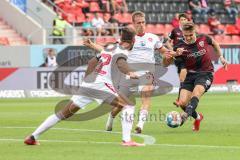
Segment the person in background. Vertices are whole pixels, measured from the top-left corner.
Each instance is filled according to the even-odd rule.
[[[85,18],[85,22],[82,23],[83,33],[82,35],[85,36],[93,36],[93,32],[92,27],[93,27],[90,19],[89,16],[86,15]]]
[[[92,23],[93,27],[95,27],[97,31],[97,36],[101,36],[101,35],[103,31],[103,27],[104,23],[103,19],[100,17],[98,13],[95,13],[94,16],[93,20],[92,18]]]
[[[238,14],[238,10],[237,10],[235,2],[232,0],[225,0],[224,3],[225,9],[230,17],[232,18],[236,18]]]
[[[210,17],[208,19],[208,24],[210,28],[211,32],[213,32],[214,35],[221,34],[225,33],[223,32],[225,31],[219,28],[220,24],[221,24],[219,20],[214,12],[213,11],[210,15]]]
[[[58,13],[58,15],[53,21],[53,29],[52,33],[53,39],[53,44],[64,44],[65,42],[64,43],[64,38],[63,38],[65,35],[67,22],[63,19],[61,13]]]
[[[179,26],[179,15],[180,14],[176,13],[174,18],[172,19],[171,23],[174,28],[180,27]]]
[[[45,67],[56,67],[58,65],[56,59],[56,51],[54,49],[50,48],[49,48],[47,52],[47,56],[45,60]]]

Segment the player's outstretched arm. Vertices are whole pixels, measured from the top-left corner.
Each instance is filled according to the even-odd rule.
[[[134,79],[138,79],[138,76],[133,72],[131,70],[128,64],[129,63],[127,63],[125,58],[118,58],[117,62],[116,62],[118,67],[121,72],[127,75],[131,78]]]
[[[94,71],[96,67],[98,64],[98,58],[96,57],[94,57],[88,61],[88,64],[87,69],[85,73],[85,77]]]
[[[216,51],[217,56],[219,57],[222,64],[225,70],[227,70],[227,67],[228,63],[223,56],[222,52],[221,51],[220,45],[213,39],[212,38],[212,43],[214,48]]]
[[[90,39],[87,39],[83,41],[83,45],[84,45],[98,52],[104,51],[102,50],[104,49],[103,46],[93,43]]]
[[[163,47],[159,50],[163,57],[163,64],[165,67],[173,63],[173,62],[175,58],[176,57],[182,55],[182,54],[185,50],[182,48],[177,48],[177,49],[176,51],[168,50],[167,48]]]

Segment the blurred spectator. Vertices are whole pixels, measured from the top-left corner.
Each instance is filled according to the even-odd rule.
[[[179,15],[180,14],[176,13],[174,18],[172,19],[171,23],[174,28],[180,27],[179,26]]]
[[[118,20],[114,18],[114,12],[111,12],[110,15],[110,17],[108,21],[110,22],[108,23],[111,23],[113,27],[112,32],[113,35],[117,33],[117,29],[119,26],[119,21]]]
[[[59,7],[62,9],[65,8],[66,9],[70,9],[72,4],[72,0],[54,0],[54,3]],[[56,7],[55,10],[56,12]]]
[[[99,13],[94,13],[94,18],[92,20],[92,24],[94,28],[95,26],[97,30],[97,34],[99,37],[102,33],[103,31],[104,33],[103,27],[104,23],[103,19],[99,16]]]
[[[109,13],[110,11],[110,0],[99,0],[99,5],[102,11]]]
[[[110,0],[111,4],[113,8],[114,13],[124,12],[128,12],[128,8],[127,5],[126,0]]]
[[[104,25],[105,31],[105,35],[112,35],[116,34],[116,31],[118,27],[118,21],[115,19],[114,18],[112,13],[109,18],[109,15],[105,13],[103,17],[104,23],[105,23]]]
[[[224,30],[220,29],[219,27],[221,23],[220,22],[215,13],[213,13],[215,12],[211,13],[209,18],[208,19],[208,24],[210,28],[210,31],[213,32],[214,35],[221,34],[223,34]]]
[[[52,35],[54,36],[53,39],[53,44],[58,44],[57,42],[59,41],[60,44],[64,44],[64,40],[63,38],[65,35],[65,31],[67,22],[62,18],[61,13],[59,13],[57,17],[54,19],[53,24],[53,28]]]
[[[236,20],[236,28],[237,28],[240,34],[240,13],[239,11],[238,16]],[[239,34],[239,36],[240,36],[240,35]]]
[[[173,43],[174,47],[178,42],[179,44],[179,41],[183,39],[182,28],[182,27],[185,23],[189,21],[189,19],[187,15],[188,14],[183,13],[181,14],[179,14],[178,18],[179,22],[178,27],[174,27],[174,28],[171,32],[168,37],[169,38],[169,42],[170,40],[172,45]]]
[[[206,0],[189,0],[188,3],[189,3],[189,7],[193,14],[200,14],[203,19],[204,22],[207,18],[207,13],[213,12],[213,9],[210,9],[208,6],[208,1]]]
[[[93,36],[93,32],[92,27],[93,27],[91,23],[91,21],[89,17],[89,16],[86,15],[85,18],[85,23],[84,21],[82,25],[83,31],[83,36]]]
[[[235,0],[235,3],[238,11],[240,11],[240,0]]]
[[[189,21],[193,21],[193,19],[192,14],[190,10],[186,11],[185,13],[187,16]]]
[[[58,65],[56,59],[56,53],[55,49],[51,48],[49,48],[47,52],[47,54],[44,65],[40,65],[43,67],[43,66],[48,67],[56,67]]]
[[[229,16],[232,18],[234,17],[235,19],[237,17],[238,11],[236,7],[236,5],[234,1],[232,0],[225,0],[224,3],[225,8]]]
[[[73,3],[74,4],[76,4],[76,6],[81,8],[83,12],[84,13],[88,13],[89,11],[89,3],[85,2],[85,0],[74,0]]]

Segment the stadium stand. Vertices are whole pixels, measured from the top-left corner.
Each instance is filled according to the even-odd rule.
[[[155,34],[167,36],[168,34],[173,28],[171,24],[172,19],[174,18],[176,13],[181,13],[189,11],[189,7],[188,0],[126,0],[128,8],[128,12],[117,12],[113,17],[118,20],[120,28],[122,26],[129,25],[131,22],[131,13],[137,10],[145,11],[146,15],[147,27],[147,31],[155,33]],[[86,14],[91,20],[94,16],[94,12],[98,12],[100,17],[103,17],[104,13],[108,13],[110,16],[110,13],[105,10],[99,0],[53,0],[55,1],[47,0],[42,1],[48,4],[45,4],[56,12],[62,12],[64,19],[74,27],[78,27],[77,29],[82,30],[81,26],[86,20]],[[238,38],[240,35],[239,27],[236,26],[240,20],[234,17],[230,17],[224,7],[224,0],[208,0],[208,6],[214,10],[221,23],[219,26],[220,29],[224,30],[224,36],[226,36],[224,42],[229,43],[237,43]],[[192,15],[194,22],[198,25],[197,27],[199,32],[206,33],[210,35],[213,35],[207,24],[207,21],[204,21],[199,14]],[[25,44],[27,42],[13,31],[7,31],[12,36],[7,36],[9,41],[10,45]],[[107,41],[109,39],[117,39],[118,34],[113,36],[115,37],[106,38],[105,35],[100,35],[104,37],[101,42]],[[78,38],[81,38],[83,31],[77,31]],[[81,42],[81,40],[77,40],[74,42]],[[53,1],[56,4],[53,7]],[[10,37],[15,37],[14,40]],[[109,10],[112,11],[112,9]],[[96,36],[96,34],[93,35]]]
[[[6,23],[3,19],[0,19],[0,45],[24,45],[28,44],[27,40],[25,38],[21,37],[21,35],[19,34],[7,24]]]

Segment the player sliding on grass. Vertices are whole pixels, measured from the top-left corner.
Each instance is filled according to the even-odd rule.
[[[99,56],[97,56],[90,60],[87,71],[86,76],[80,87],[80,95],[76,95],[72,97],[70,102],[61,110],[55,114],[50,116],[29,136],[25,139],[24,143],[28,145],[36,145],[40,143],[37,140],[40,135],[55,125],[60,121],[66,119],[70,117],[80,109],[85,107],[88,104],[95,100],[100,103],[104,102],[118,107],[122,109],[122,113],[123,115],[121,120],[122,126],[122,146],[144,146],[144,144],[137,143],[131,140],[131,133],[133,122],[134,106],[128,103],[126,97],[118,95],[113,85],[112,79],[112,75],[113,69],[118,69],[129,77],[134,79],[138,78],[136,74],[130,71],[126,61],[127,51],[132,49],[134,41],[135,33],[132,29],[127,28],[122,30],[121,41],[118,47],[114,50],[110,52],[102,51]],[[96,77],[93,81],[92,77]]]
[[[201,120],[202,122],[203,116],[201,113],[196,112],[197,105],[198,107],[199,100],[203,95],[209,89],[211,85],[213,80],[213,76],[214,68],[211,59],[212,54],[208,49],[209,46],[213,46],[216,51],[216,53],[219,58],[225,69],[227,69],[227,62],[222,55],[220,47],[218,43],[208,36],[203,34],[199,35],[196,34],[195,26],[193,22],[188,22],[184,24],[182,30],[184,39],[175,46],[174,47],[174,51],[178,48],[185,48],[183,54],[177,58],[187,70],[187,74],[182,86],[182,88],[180,92],[180,96],[179,101],[177,105],[181,107],[184,111],[181,115],[183,120],[182,123],[186,121],[189,116],[192,116],[195,120],[193,126],[193,131],[199,131],[200,125]]]

